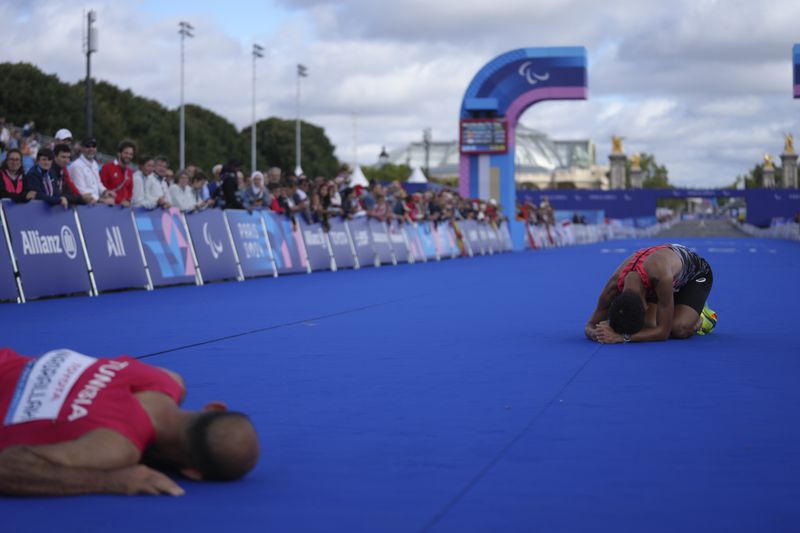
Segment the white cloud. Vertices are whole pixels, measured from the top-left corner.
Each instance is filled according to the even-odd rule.
[[[499,0],[495,3],[458,1],[282,0],[281,24],[256,35],[227,34],[209,7],[187,15],[196,29],[196,37],[186,42],[186,101],[206,106],[243,129],[251,120],[251,57],[248,42],[260,42],[270,53],[258,62],[257,116],[295,117],[295,64],[307,64],[311,76],[302,83],[303,117],[324,127],[342,159],[351,160],[353,152],[353,112],[357,115],[360,162],[374,162],[382,144],[391,149],[421,138],[423,128],[431,127],[435,139],[455,139],[457,132],[457,114],[466,85],[484,64],[507,50],[529,46],[584,45],[589,52],[589,101],[542,103],[527,111],[522,121],[555,137],[587,137],[596,142],[601,163],[608,156],[611,134],[626,136],[626,150],[651,152],[669,168],[672,181],[681,185],[711,186],[728,184],[759,161],[765,151],[780,152],[783,132],[799,133],[796,119],[800,102],[791,99],[791,47],[795,40],[800,4],[789,0],[775,0],[768,7],[744,0],[655,2],[623,0],[612,5],[586,0]],[[160,17],[141,1],[119,2],[97,0],[92,7],[98,11],[100,52],[93,56],[93,75],[174,108],[179,102],[179,41],[176,15]],[[68,0],[8,0],[0,6],[0,61],[28,61],[70,83],[85,76],[85,57],[81,54],[82,7]],[[46,38],[33,29],[40,20],[48,20]],[[217,17],[225,17],[230,7],[221,3]],[[252,14],[267,19],[269,12]]]

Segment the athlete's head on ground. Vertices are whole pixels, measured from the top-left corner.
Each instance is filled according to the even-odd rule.
[[[636,291],[630,290],[625,290],[613,300],[609,308],[609,324],[613,330],[618,333],[631,335],[639,331],[643,328],[645,319],[645,308],[641,297]]]
[[[259,455],[259,442],[254,428],[248,417],[241,413],[222,410],[208,410],[199,414],[187,428],[190,460],[190,468],[197,474],[190,476],[204,480],[217,481],[226,481],[240,479],[256,465]]]

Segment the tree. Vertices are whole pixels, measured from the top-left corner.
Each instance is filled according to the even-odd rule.
[[[643,183],[643,188],[675,188],[669,183],[668,170],[665,165],[659,165],[656,160],[654,155],[646,153],[640,153],[640,167],[642,171]],[[631,166],[630,159],[626,163],[626,186],[630,188],[631,184],[630,171]]]
[[[362,169],[365,175],[368,180],[375,180],[381,182],[389,182],[398,181],[405,182],[410,176],[413,170],[406,164],[397,165],[389,163],[381,167],[363,167]]]
[[[286,173],[292,173],[296,167],[295,152],[295,121],[272,117],[257,123],[257,166],[263,168],[274,166],[280,167]],[[334,154],[334,147],[321,127],[301,121],[301,145],[302,165],[304,173],[310,177],[322,176],[331,177],[335,176],[340,165]],[[250,141],[250,127],[240,131],[240,137],[247,140],[248,146]]]

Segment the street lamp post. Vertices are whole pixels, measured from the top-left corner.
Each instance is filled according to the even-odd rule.
[[[256,137],[257,133],[256,122],[256,60],[263,57],[264,48],[257,44],[253,44],[252,57],[253,55],[253,78],[252,101],[252,115],[251,138],[251,173],[255,172],[257,163],[256,152]]]
[[[425,153],[425,172],[427,178],[429,174],[429,164],[430,148],[432,136],[431,128],[425,128],[423,132],[423,142]]]
[[[92,105],[91,76],[91,54],[97,51],[97,30],[92,26],[96,19],[96,11],[90,10],[87,14],[87,25],[84,46],[84,50],[86,54],[86,75],[85,88],[86,108],[85,112],[86,116],[86,137],[92,137],[93,128]]]
[[[304,174],[301,166],[301,139],[300,116],[300,79],[308,76],[307,67],[301,64],[297,64],[297,80],[296,103],[296,162],[295,175],[298,176]]]
[[[179,159],[180,169],[185,169],[185,117],[184,94],[184,42],[186,37],[193,38],[193,33],[194,29],[192,25],[187,22],[181,21],[179,24],[179,33],[181,36],[181,54],[180,77],[180,122],[179,145]]]

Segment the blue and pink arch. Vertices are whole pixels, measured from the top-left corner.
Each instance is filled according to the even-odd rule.
[[[586,49],[582,47],[562,47],[558,48],[524,48],[504,53],[485,65],[476,75],[466,90],[460,113],[461,124],[460,147],[460,193],[464,196],[485,199],[495,198],[500,202],[509,218],[514,219],[516,193],[515,176],[515,131],[519,119],[526,109],[538,102],[548,100],[587,99],[587,66]],[[515,243],[522,243],[524,229],[521,224],[512,224],[511,229]]]
[[[793,59],[794,77],[793,75],[794,83],[794,98],[800,98],[800,44],[795,44],[793,47]]]

